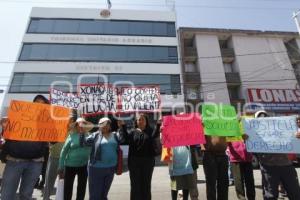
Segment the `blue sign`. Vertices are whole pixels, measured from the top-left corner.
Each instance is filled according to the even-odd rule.
[[[248,152],[265,153],[300,153],[300,140],[295,137],[298,128],[296,122],[296,116],[285,116],[283,117],[273,117],[250,119],[244,119],[243,122],[244,131],[249,137],[246,142],[247,150]]]

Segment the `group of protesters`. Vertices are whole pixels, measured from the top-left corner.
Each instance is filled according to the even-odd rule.
[[[228,174],[229,164],[231,165],[237,197],[242,200],[254,200],[256,197],[251,153],[247,152],[245,142],[248,138],[247,132],[242,136],[243,140],[228,142],[227,137],[205,135],[206,144],[180,146],[171,148],[159,149],[161,133],[164,127],[160,119],[156,121],[155,126],[151,128],[147,114],[138,113],[134,121],[134,127],[129,130],[124,120],[118,120],[116,132],[112,128],[112,119],[105,117],[100,118],[96,132],[91,131],[96,127],[84,118],[77,115],[76,109],[71,112],[68,128],[68,136],[65,142],[35,142],[7,140],[2,144],[1,160],[6,163],[1,184],[1,200],[14,200],[19,187],[19,199],[24,200],[32,199],[33,191],[35,187],[43,188],[43,199],[48,200],[52,194],[57,177],[64,180],[64,195],[63,199],[68,200],[72,199],[75,176],[77,175],[77,185],[76,200],[85,200],[86,187],[88,183],[90,200],[107,200],[110,188],[117,170],[119,159],[120,144],[129,144],[128,164],[130,183],[130,200],[151,200],[151,182],[155,164],[155,156],[162,154],[161,159],[168,164],[170,179],[171,200],[177,200],[179,193],[183,200],[190,199],[194,200],[198,199],[197,176],[198,163],[197,156],[203,155],[203,167],[206,180],[206,195],[208,200],[228,200],[229,179]],[[291,200],[300,200],[300,189],[297,172],[286,154],[277,154],[257,153],[262,177],[263,196],[265,200],[273,200],[278,199],[280,186],[285,189],[287,197]],[[49,104],[48,99],[41,95],[37,95],[32,102]],[[255,118],[270,117],[266,111],[261,110],[255,113]],[[295,138],[300,138],[300,118],[297,118],[298,130],[295,134]],[[2,119],[1,124],[3,130],[6,125],[6,120]],[[43,178],[39,181],[41,173]]]

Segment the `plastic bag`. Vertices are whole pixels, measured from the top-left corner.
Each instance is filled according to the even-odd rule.
[[[56,195],[55,200],[64,200],[64,179],[58,179],[57,184]]]

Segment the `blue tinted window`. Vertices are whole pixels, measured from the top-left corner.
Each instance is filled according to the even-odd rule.
[[[105,21],[104,23],[103,21],[104,27],[104,29],[103,34],[107,34],[116,35],[120,34],[123,35],[128,35],[129,31],[129,28],[128,23],[126,23],[119,21]],[[101,33],[102,32],[98,33],[101,34]]]
[[[149,61],[157,62],[157,61],[153,59],[152,52],[152,48],[147,47],[143,47],[133,46],[128,48],[128,59],[131,60],[138,62],[151,62]]]
[[[64,60],[68,61],[69,60],[73,60],[74,56],[74,53],[76,45],[67,45],[51,44],[53,45],[48,45],[48,52],[46,60]]]
[[[100,54],[101,55],[103,53],[102,49],[98,46],[93,46],[77,45],[75,49],[75,53],[73,59],[76,60],[82,61],[97,60]]]
[[[32,18],[28,28],[28,33],[44,33],[67,34],[96,34],[103,35],[101,34],[118,35],[129,35],[152,36],[158,36],[175,37],[176,35],[175,23],[171,22],[163,22],[141,21],[132,21],[110,20],[103,20],[81,19],[44,19]]]
[[[55,20],[55,22],[53,32],[66,33],[77,33],[79,28],[79,23],[81,23],[77,20]]]
[[[158,36],[162,35],[163,36],[167,36],[168,34],[167,25],[166,23],[162,23],[156,22],[158,23],[153,23],[153,35],[157,35]]]
[[[49,33],[53,32],[53,28],[55,23],[55,20],[54,20],[43,19],[39,20],[37,24],[36,31],[38,33]]]
[[[152,30],[152,23],[138,22],[129,22],[129,34],[134,35],[153,35]]]
[[[81,21],[79,25],[78,33],[81,34],[87,34],[85,33],[94,34],[98,34],[102,32],[103,32],[103,23],[102,25],[101,21],[96,21],[92,20],[90,21],[86,20],[88,21]],[[77,32],[73,33],[76,34],[76,33]]]
[[[127,58],[127,47],[125,46],[113,46],[106,45],[102,46],[102,55],[98,58],[104,61],[112,61],[125,62],[130,59]]]
[[[175,47],[149,46],[140,46],[118,45],[103,45],[63,44],[24,44],[21,53],[19,60],[26,61],[34,60],[57,61],[83,61],[106,62],[129,62],[164,63],[178,63],[177,48]]]
[[[174,23],[168,23],[167,26],[167,30],[168,36],[174,36],[175,38],[176,34],[176,30],[175,25]]]
[[[11,84],[9,92],[12,93],[48,93],[51,86],[58,89],[62,90],[66,92],[76,92],[77,88],[77,84],[78,78],[82,74],[67,74],[61,73],[57,74],[53,73],[15,73]],[[99,82],[103,82],[103,76],[105,76],[108,83],[113,84],[119,81],[128,81],[132,83],[136,86],[153,85],[159,85],[162,94],[181,94],[180,83],[180,75],[152,74],[84,74],[85,76],[81,80],[81,84],[95,84]],[[66,84],[62,84],[63,81]]]

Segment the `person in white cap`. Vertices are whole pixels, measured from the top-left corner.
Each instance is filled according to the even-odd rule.
[[[80,138],[81,144],[83,146],[91,146],[92,150],[90,156],[88,169],[89,173],[88,179],[89,183],[89,192],[90,200],[107,200],[107,196],[113,180],[118,160],[118,150],[121,139],[120,135],[115,132],[111,132],[111,121],[108,117],[104,117],[99,120],[99,130],[86,138],[83,134]],[[121,126],[118,127],[121,128]]]
[[[288,198],[291,200],[300,200],[300,188],[297,173],[292,163],[288,158],[288,154],[263,153],[259,153],[258,156],[262,177],[263,194],[264,200],[274,200],[278,199],[279,193],[279,185],[281,182],[287,193]],[[263,110],[256,112],[254,116],[257,118],[265,117],[269,117],[268,113]]]
[[[152,176],[155,164],[155,157],[156,153],[154,142],[156,138],[160,136],[160,129],[161,123],[159,119],[154,130],[150,127],[149,123],[148,118],[145,114],[138,114],[136,121],[136,126],[132,131],[127,132],[126,128],[122,128],[123,132],[120,132],[123,136],[125,140],[129,145],[128,162],[129,173],[131,186],[130,199],[133,200],[151,200],[151,184]]]
[[[66,140],[60,154],[59,164],[58,171],[60,179],[64,179],[64,200],[72,200],[73,186],[74,180],[76,175],[78,176],[77,191],[76,196],[77,194],[76,200],[84,200],[85,196],[86,187],[87,179],[87,167],[89,156],[91,149],[88,147],[84,147],[80,145],[80,135],[87,134],[93,127],[92,123],[88,122],[83,118],[78,118],[74,124],[72,129],[70,131],[69,135]]]

